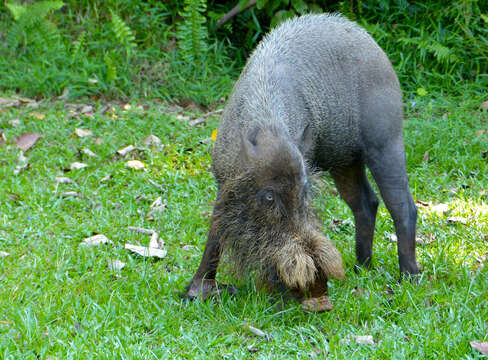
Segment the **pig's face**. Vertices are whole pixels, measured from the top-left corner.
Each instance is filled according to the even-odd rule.
[[[282,231],[295,231],[308,220],[308,193],[309,183],[304,161],[297,147],[293,143],[288,142],[269,131],[261,131],[253,136],[243,139],[242,152],[242,157],[251,180],[252,186],[247,189],[253,218],[260,217],[265,221],[261,224],[268,227],[280,226]]]

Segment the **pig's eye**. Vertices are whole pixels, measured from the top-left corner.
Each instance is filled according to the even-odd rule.
[[[271,193],[270,191],[266,193],[265,196],[265,200],[268,202],[272,202],[274,199],[274,195],[273,197],[272,191]]]
[[[269,190],[262,190],[258,195],[258,197],[260,201],[263,205],[270,205],[274,203],[275,197],[273,191]]]

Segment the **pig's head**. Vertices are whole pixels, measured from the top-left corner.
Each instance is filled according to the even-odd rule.
[[[309,184],[306,164],[300,151],[290,137],[278,128],[255,128],[241,139],[240,166],[243,170],[240,175],[223,183],[219,191],[214,214],[214,224],[217,228],[224,248],[229,250],[240,271],[255,270],[264,282],[273,286],[284,286],[294,292],[305,294],[311,291],[317,281],[324,281],[328,278],[344,278],[344,273],[341,255],[329,240],[317,229],[310,205]]]

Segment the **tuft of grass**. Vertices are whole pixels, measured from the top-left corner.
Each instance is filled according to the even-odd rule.
[[[419,205],[418,234],[435,240],[418,246],[418,259],[424,271],[417,283],[399,282],[396,246],[389,237],[394,225],[383,204],[379,209],[375,235],[373,270],[354,273],[354,229],[351,212],[338,196],[326,175],[314,201],[324,231],[342,252],[346,268],[346,282],[330,282],[330,297],[336,308],[324,314],[305,314],[298,304],[290,303],[279,309],[271,303],[272,296],[256,289],[251,278],[238,281],[239,295],[186,304],[178,297],[194,273],[201,258],[216,188],[210,172],[210,144],[203,142],[219,124],[215,116],[199,127],[190,127],[184,117],[170,112],[166,106],[150,102],[129,108],[118,104],[104,113],[102,104],[96,103],[93,117],[72,113],[65,102],[44,103],[36,110],[25,107],[0,112],[0,127],[9,142],[0,146],[0,250],[11,254],[0,258],[0,357],[7,359],[62,358],[275,358],[461,358],[476,358],[482,356],[469,346],[471,340],[487,340],[488,282],[486,261],[488,225],[486,135],[476,131],[487,128],[488,114],[479,110],[480,95],[469,91],[463,97],[446,97],[439,93],[408,100],[404,125],[410,183],[416,201],[449,204],[446,215]],[[156,229],[166,243],[167,257],[159,261],[141,258],[124,250],[123,243],[148,243],[147,237],[127,231],[128,225]],[[37,132],[45,135],[25,155],[30,166],[14,176],[19,151],[12,145],[16,137],[25,132]],[[79,247],[81,240],[96,233],[102,233],[114,242],[114,246]],[[160,195],[167,200],[167,208],[152,221],[147,217],[152,201]],[[140,141],[151,133],[161,138],[164,148],[144,147]],[[270,342],[243,330],[244,321],[270,334]],[[375,345],[359,345],[347,340],[354,335],[372,335]],[[119,274],[107,269],[110,259],[118,259],[128,264]],[[126,158],[116,157],[116,150],[131,144],[139,147]],[[145,162],[145,170],[136,171],[125,166],[130,157]],[[83,161],[89,165],[83,170],[66,171],[73,161]],[[74,137],[75,128],[91,129],[93,137]],[[78,151],[89,147],[99,158],[87,158]],[[467,223],[446,223],[450,216],[466,217]],[[69,184],[57,184],[55,176],[67,176],[74,181]],[[79,197],[62,197],[66,191],[77,191]],[[223,273],[219,275],[222,281],[236,281]],[[15,128],[8,123],[16,118],[21,124]],[[46,115],[42,121],[33,115],[33,111]],[[162,191],[149,182],[162,183]],[[254,355],[249,352],[248,345],[258,350]],[[109,174],[113,177],[107,181],[100,180]],[[185,113],[193,119],[198,114]],[[95,138],[104,139],[98,146]]]

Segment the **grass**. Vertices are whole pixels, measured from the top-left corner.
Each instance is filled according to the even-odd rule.
[[[375,238],[373,270],[354,273],[353,215],[336,194],[328,176],[320,185],[315,204],[326,233],[340,249],[346,265],[346,282],[330,282],[330,297],[336,308],[324,314],[305,314],[298,304],[289,304],[279,311],[270,302],[271,296],[255,289],[252,280],[238,280],[239,295],[205,302],[182,303],[179,295],[197,268],[203,249],[216,185],[210,173],[209,143],[201,143],[218,124],[218,117],[211,117],[205,125],[190,128],[186,120],[157,103],[132,104],[130,110],[118,105],[102,114],[102,104],[96,103],[93,117],[71,113],[65,102],[44,103],[36,110],[25,107],[0,112],[0,128],[9,141],[0,147],[0,250],[11,254],[0,259],[0,359],[220,358],[299,358],[396,359],[479,358],[483,356],[468,345],[471,340],[488,340],[488,281],[486,261],[479,260],[488,254],[487,158],[487,133],[475,133],[487,129],[488,113],[479,111],[480,95],[467,91],[463,97],[445,97],[442,93],[415,99],[415,107],[409,102],[404,124],[410,183],[415,198],[423,202],[448,204],[447,214],[436,212],[431,206],[419,206],[418,233],[433,242],[418,245],[418,261],[424,269],[418,283],[398,282],[397,245],[388,239],[393,230],[392,221],[383,204],[379,208]],[[127,231],[128,225],[156,229],[164,240],[169,254],[162,261],[148,260],[129,253],[122,248],[125,242],[147,244],[148,237]],[[30,166],[14,176],[19,151],[12,144],[17,136],[28,131],[45,135],[26,154]],[[103,233],[115,244],[91,248],[79,247],[81,240],[96,233]],[[160,195],[167,200],[167,208],[152,221],[147,217],[152,201]],[[158,136],[165,145],[163,149],[141,146],[141,140],[151,133]],[[270,334],[270,341],[255,336],[243,328],[244,321]],[[373,335],[375,345],[357,345],[348,339],[354,335]],[[112,258],[128,263],[119,274],[106,268]],[[116,155],[116,150],[131,144],[139,146],[127,159]],[[145,170],[134,170],[125,165],[131,157],[145,162]],[[91,129],[93,137],[80,138],[74,135],[75,128]],[[66,171],[73,161],[84,161],[89,167],[80,170]],[[465,217],[468,223],[446,224],[448,216]],[[99,158],[80,156],[81,148],[90,148]],[[56,176],[70,177],[74,183],[57,184]],[[62,197],[66,191],[77,191],[79,197]],[[8,123],[16,118],[21,124],[15,128]],[[163,185],[163,191],[150,183],[149,179]],[[45,114],[43,119],[36,118],[33,113]],[[113,177],[107,181],[100,180],[109,174]],[[258,350],[250,354],[248,346]],[[98,146],[95,138],[104,139]]]

